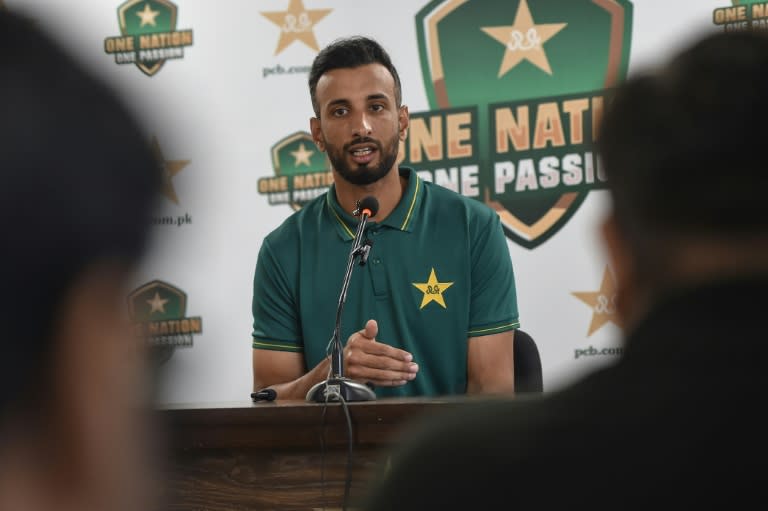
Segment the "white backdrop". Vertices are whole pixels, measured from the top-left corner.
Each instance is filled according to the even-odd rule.
[[[273,206],[257,189],[258,179],[275,175],[270,154],[273,144],[291,133],[308,130],[311,109],[304,72],[265,75],[267,69],[309,66],[317,51],[298,39],[276,54],[282,29],[261,13],[287,11],[290,5],[300,4],[309,11],[331,10],[311,26],[311,32],[320,47],[343,35],[362,34],[376,38],[388,49],[403,81],[403,100],[413,113],[430,109],[418,48],[415,18],[428,1],[404,0],[218,0],[177,0],[171,4],[176,6],[176,30],[192,30],[194,43],[184,48],[183,58],[167,60],[159,71],[149,76],[132,64],[120,65],[105,50],[105,39],[121,35],[117,12],[122,0],[5,0],[6,7],[28,11],[42,25],[52,29],[65,46],[122,92],[156,138],[167,167],[176,173],[169,178],[178,203],[166,198],[162,217],[184,218],[185,225],[156,225],[154,247],[136,279],[136,287],[157,279],[186,292],[186,317],[202,317],[202,333],[194,334],[192,347],[176,348],[164,366],[166,377],[160,400],[170,403],[246,400],[251,388],[251,299],[254,264],[263,237],[294,211],[287,205]],[[620,331],[604,308],[595,309],[572,293],[599,292],[607,263],[596,230],[606,203],[606,191],[592,191],[573,217],[550,239],[531,250],[511,241],[509,247],[516,273],[521,324],[537,341],[542,357],[546,390],[552,390],[598,366],[614,360]],[[634,0],[632,6],[630,73],[666,58],[676,47],[705,30],[723,30],[713,25],[713,10],[732,5],[728,0]],[[519,1],[501,0],[488,3],[511,25]],[[527,0],[534,19],[540,9],[572,0]],[[593,316],[605,323],[590,333]],[[576,357],[576,350],[590,351],[593,355]]]

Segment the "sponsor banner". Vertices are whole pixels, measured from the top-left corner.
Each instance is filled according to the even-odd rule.
[[[411,118],[407,139],[400,147],[399,162],[413,167],[421,177],[488,205],[500,216],[514,265],[521,326],[535,338],[541,353],[546,389],[550,390],[605,362],[616,360],[621,327],[615,312],[615,286],[606,263],[597,228],[609,204],[601,161],[593,148],[596,130],[611,88],[635,69],[662,62],[687,38],[699,32],[759,28],[766,18],[767,2],[730,0],[504,0],[389,0],[385,3],[332,0],[231,0],[227,2],[183,2],[176,0],[0,0],[0,6],[26,11],[35,22],[53,28],[65,47],[125,94],[127,106],[141,113],[163,172],[162,195],[153,222],[153,251],[135,277],[136,290],[148,286],[141,298],[133,297],[139,332],[153,338],[156,351],[167,357],[161,401],[183,403],[241,400],[252,390],[250,318],[254,264],[264,236],[306,203],[326,191],[333,180],[326,154],[316,148],[308,131],[312,110],[306,81],[316,52],[341,36],[366,34],[383,43],[398,69]],[[442,275],[438,267],[432,280],[427,268],[414,289],[426,309],[450,306],[453,276]],[[206,319],[205,336],[217,342],[201,342],[202,316]]]

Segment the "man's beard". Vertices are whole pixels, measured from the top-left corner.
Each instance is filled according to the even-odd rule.
[[[388,174],[397,159],[399,148],[399,137],[396,133],[385,149],[381,143],[368,137],[356,139],[340,149],[325,142],[328,157],[333,167],[344,180],[354,185],[368,185],[376,182]],[[367,165],[358,165],[354,171],[348,163],[349,148],[353,145],[361,143],[371,143],[376,145],[379,156],[379,164],[372,167]]]

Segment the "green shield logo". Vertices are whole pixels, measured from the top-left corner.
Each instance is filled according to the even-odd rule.
[[[299,131],[285,137],[273,145],[271,149],[271,158],[275,176],[260,179],[258,183],[259,193],[266,195],[271,205],[289,204],[294,210],[298,210],[307,202],[327,191],[333,180],[330,164],[325,153],[318,150],[313,141],[310,133]]]
[[[417,14],[416,23],[422,72],[431,112],[415,113],[405,150],[405,163],[437,181],[454,182],[459,192],[485,202],[498,212],[508,238],[524,247],[535,248],[555,234],[571,218],[591,190],[605,187],[599,159],[590,148],[603,107],[604,92],[626,76],[631,39],[632,5],[628,0],[515,0],[504,2],[489,0],[433,0]]]
[[[144,73],[149,76],[156,74],[168,59],[179,59],[184,57],[184,47],[193,45],[193,30],[177,30],[177,6],[168,0],[128,0],[119,6],[117,12],[121,36],[106,38],[104,42],[105,52],[113,55],[117,64],[134,64]]]
[[[186,293],[177,287],[159,280],[154,280],[139,287],[130,293],[128,297],[129,314],[136,326],[137,333],[146,340],[153,349],[155,354],[163,361],[168,360],[176,347],[193,347],[193,335],[202,333],[202,320],[200,316],[186,317],[187,299]]]

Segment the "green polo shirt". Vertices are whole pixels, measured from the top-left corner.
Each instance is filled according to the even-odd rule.
[[[343,343],[369,319],[377,319],[379,330],[377,340],[410,352],[420,369],[414,380],[398,388],[376,388],[377,396],[434,396],[466,393],[468,339],[506,331],[519,327],[513,269],[507,244],[498,216],[490,207],[438,185],[423,181],[411,169],[400,167],[400,174],[409,180],[407,189],[395,210],[380,222],[369,221],[365,236],[373,242],[367,265],[354,267],[342,318],[341,339]],[[253,348],[303,353],[307,367],[312,368],[325,357],[333,330],[342,282],[358,219],[344,211],[337,202],[334,185],[327,193],[306,204],[263,240],[255,269],[253,301]]]

